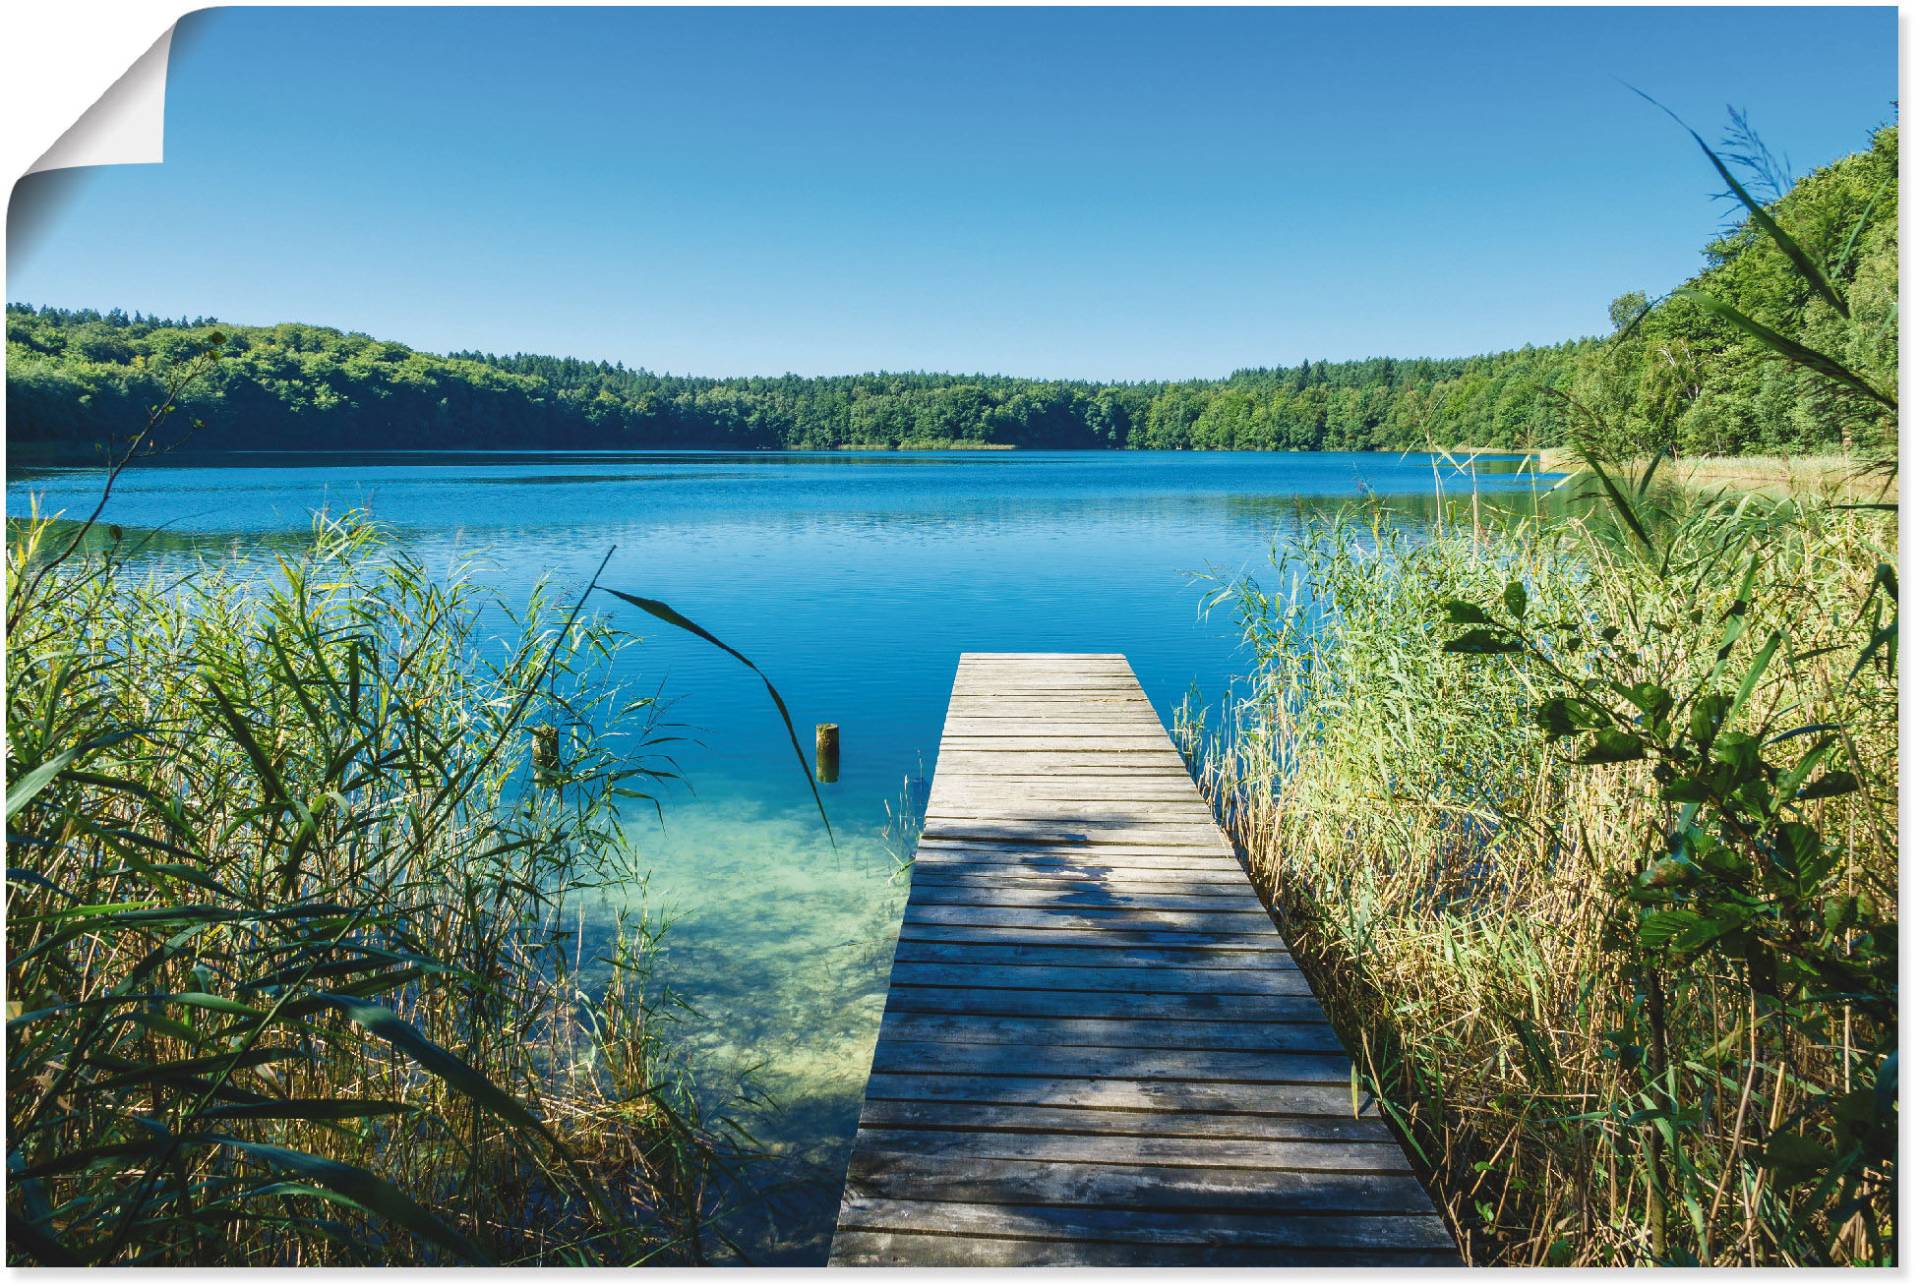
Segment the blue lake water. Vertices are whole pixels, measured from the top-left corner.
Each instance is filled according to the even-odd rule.
[[[565,453],[241,455],[160,463],[123,474],[104,519],[130,529],[161,527],[188,542],[248,551],[308,529],[314,509],[365,508],[435,567],[478,555],[487,579],[513,600],[545,574],[576,590],[612,548],[603,584],[666,601],[760,663],[785,695],[804,734],[822,720],[842,725],[842,779],[822,789],[841,844],[831,849],[764,688],[739,664],[609,599],[601,605],[648,639],[625,657],[633,680],[678,696],[672,712],[699,740],[676,755],[690,787],[665,797],[665,821],[635,816],[630,833],[652,871],[645,903],[669,916],[669,976],[697,1011],[682,1024],[702,1076],[720,1094],[749,1076],[767,1100],[746,1115],[756,1135],[783,1156],[778,1192],[740,1227],[757,1260],[823,1262],[879,1016],[905,886],[883,833],[908,781],[930,776],[957,654],[970,651],[1123,651],[1165,720],[1190,690],[1217,698],[1236,668],[1232,621],[1201,618],[1191,572],[1261,572],[1273,541],[1314,510],[1381,496],[1411,523],[1430,521],[1439,492],[1512,500],[1546,484],[1512,457],[1482,458],[1472,474],[1425,455],[958,452],[878,454]],[[7,513],[90,510],[99,491],[97,470],[9,469]]]

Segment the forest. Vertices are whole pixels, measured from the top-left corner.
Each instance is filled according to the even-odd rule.
[[[1237,371],[1222,379],[1113,383],[918,372],[719,378],[668,375],[622,364],[529,354],[429,353],[364,334],[293,322],[264,327],[12,303],[7,308],[7,403],[10,443],[88,449],[130,437],[165,387],[167,370],[203,351],[216,325],[224,340],[216,368],[186,395],[173,432],[203,449],[358,449],[667,448],[791,449],[963,447],[1332,450],[1558,446],[1596,424],[1605,440],[1586,443],[1614,455],[1811,453],[1888,438],[1892,422],[1871,398],[1851,397],[1751,334],[1751,324],[1797,336],[1883,390],[1894,387],[1897,355],[1897,128],[1883,126],[1865,149],[1794,180],[1760,145],[1727,154],[1772,218],[1822,263],[1834,297],[1806,289],[1803,276],[1751,214],[1728,225],[1704,247],[1705,268],[1677,291],[1655,300],[1631,291],[1611,302],[1602,334],[1474,357],[1314,361]]]

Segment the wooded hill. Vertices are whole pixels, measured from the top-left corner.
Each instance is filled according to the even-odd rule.
[[[1625,454],[1672,445],[1682,452],[1812,451],[1891,435],[1886,410],[1782,361],[1741,330],[1690,300],[1627,294],[1612,303],[1610,335],[1459,359],[1371,359],[1242,370],[1212,381],[1112,383],[912,372],[819,377],[700,378],[536,354],[430,353],[354,332],[294,323],[263,327],[218,324],[228,339],[216,368],[190,390],[170,435],[198,419],[192,445],[207,448],[827,448],[855,446],[1213,449],[1394,449],[1465,445],[1532,447],[1559,445],[1575,430]],[[1875,132],[1869,147],[1787,185],[1762,152],[1744,157],[1748,184],[1796,241],[1816,256],[1849,306],[1846,315],[1805,290],[1779,247],[1747,218],[1705,247],[1707,267],[1689,283],[1756,321],[1844,362],[1883,390],[1894,388],[1897,357],[1897,134],[1891,125]],[[82,446],[125,438],[143,424],[169,369],[202,348],[215,320],[7,305],[7,405],[10,442]]]

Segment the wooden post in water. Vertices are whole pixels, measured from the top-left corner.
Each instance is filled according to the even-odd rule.
[[[831,784],[836,782],[839,774],[840,756],[840,725],[833,723],[821,723],[816,726],[816,776],[821,783]]]

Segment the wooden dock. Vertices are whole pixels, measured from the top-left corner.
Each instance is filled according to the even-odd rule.
[[[1122,654],[965,654],[959,664],[830,1259],[841,1265],[1457,1265],[1453,1240],[1369,1098],[1356,1089],[1347,1057]]]

